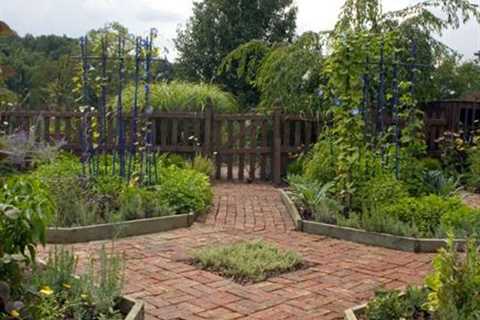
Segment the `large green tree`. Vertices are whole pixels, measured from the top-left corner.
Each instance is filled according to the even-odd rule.
[[[193,14],[185,28],[178,31],[178,38],[174,41],[179,54],[178,61],[182,75],[188,80],[201,81],[213,81],[217,74],[217,69],[228,54],[239,46],[252,40],[259,40],[270,42],[291,41],[295,34],[297,9],[293,4],[293,0],[263,0],[259,1],[245,0],[205,0],[194,3]]]

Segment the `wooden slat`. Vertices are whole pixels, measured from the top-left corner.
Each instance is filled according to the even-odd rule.
[[[227,125],[228,143],[228,148],[234,149],[233,132],[234,121],[227,121]],[[227,176],[228,180],[233,180],[233,163],[234,155],[232,154],[227,157]]]
[[[245,121],[240,119],[239,124],[239,144],[238,148],[242,150],[245,146],[245,136],[246,132],[245,131]],[[239,153],[239,158],[238,177],[239,181],[243,181],[244,179],[245,161],[245,157],[244,153]]]
[[[310,146],[312,139],[312,124],[310,121],[306,121],[305,124],[305,147],[308,149]]]
[[[222,146],[222,120],[218,120],[214,122],[215,124],[214,128],[215,132],[215,138],[216,152],[217,152],[215,157],[216,167],[216,179],[220,179],[221,177],[222,161],[222,156],[219,151],[221,150]]]
[[[154,119],[153,123],[160,125],[160,128],[156,128],[156,130],[160,130],[160,143],[161,149],[166,147],[168,144],[167,136],[168,130],[168,120],[166,119],[160,119],[156,118],[158,119]]]
[[[58,117],[55,117],[54,120],[55,140],[60,140],[62,135],[61,130],[61,124],[62,118]]]
[[[73,142],[72,135],[72,128],[71,117],[66,117],[65,120],[65,136],[64,138],[66,142],[71,143]]]
[[[252,150],[256,150],[257,146],[257,138],[256,134],[257,132],[256,127],[257,129],[256,123],[255,121],[251,121],[250,126],[250,149]],[[256,177],[255,178],[256,164],[256,153],[251,152],[249,157],[250,161],[249,166],[249,177],[250,181],[254,181]]]
[[[175,147],[176,146],[178,145],[178,119],[172,119],[172,129],[171,134],[172,132],[171,141],[171,145]]]
[[[298,121],[296,121],[295,124],[295,133],[294,142],[294,146],[297,147],[301,145],[301,130],[302,122]]]
[[[268,146],[268,136],[267,121],[262,121],[261,128],[261,130],[262,148],[267,148]],[[261,156],[260,169],[260,177],[263,181],[267,180],[266,168],[267,164],[267,156],[268,155],[264,154]]]

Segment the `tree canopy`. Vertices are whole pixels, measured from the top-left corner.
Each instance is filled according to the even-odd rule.
[[[267,0],[261,1],[239,0],[205,0],[194,3],[193,14],[184,29],[179,30],[175,44],[179,54],[178,62],[183,76],[189,80],[202,81],[212,81],[217,75],[217,69],[228,54],[239,46],[253,40],[259,40],[271,43],[292,40],[295,34],[297,9],[293,4],[293,0]]]

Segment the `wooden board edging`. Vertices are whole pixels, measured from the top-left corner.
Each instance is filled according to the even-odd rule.
[[[300,215],[295,205],[284,190],[280,190],[281,198],[286,208],[288,213],[292,218],[296,227],[296,230],[311,234],[326,236],[333,238],[362,244],[381,247],[408,252],[421,253],[437,253],[439,249],[447,247],[447,239],[433,239],[417,238],[393,235],[391,234],[371,232],[363,230],[322,223],[311,221],[303,220]],[[455,244],[461,248],[465,247],[466,240],[462,239],[456,239]]]
[[[196,214],[192,213],[188,214],[176,215],[169,216],[146,219],[127,221],[116,223],[97,225],[68,228],[60,228],[52,227],[47,230],[47,243],[52,244],[69,244],[105,240],[150,234],[181,228],[189,227],[195,222]]]

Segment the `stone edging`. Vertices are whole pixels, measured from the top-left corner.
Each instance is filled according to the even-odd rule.
[[[97,225],[67,228],[49,228],[47,231],[47,243],[52,244],[69,244],[94,241],[105,240],[149,234],[172,230],[174,229],[190,227],[196,219],[196,214],[192,213],[188,214],[176,215],[154,218],[137,220],[108,224]]]
[[[441,248],[447,247],[447,239],[427,239],[399,236],[389,234],[370,232],[363,230],[304,220],[303,221],[295,205],[285,190],[280,190],[281,198],[295,224],[297,230],[307,233],[326,236],[343,240],[369,245],[382,247],[409,252],[422,253],[435,253]],[[465,244],[465,240],[455,240],[456,244],[462,246]]]

